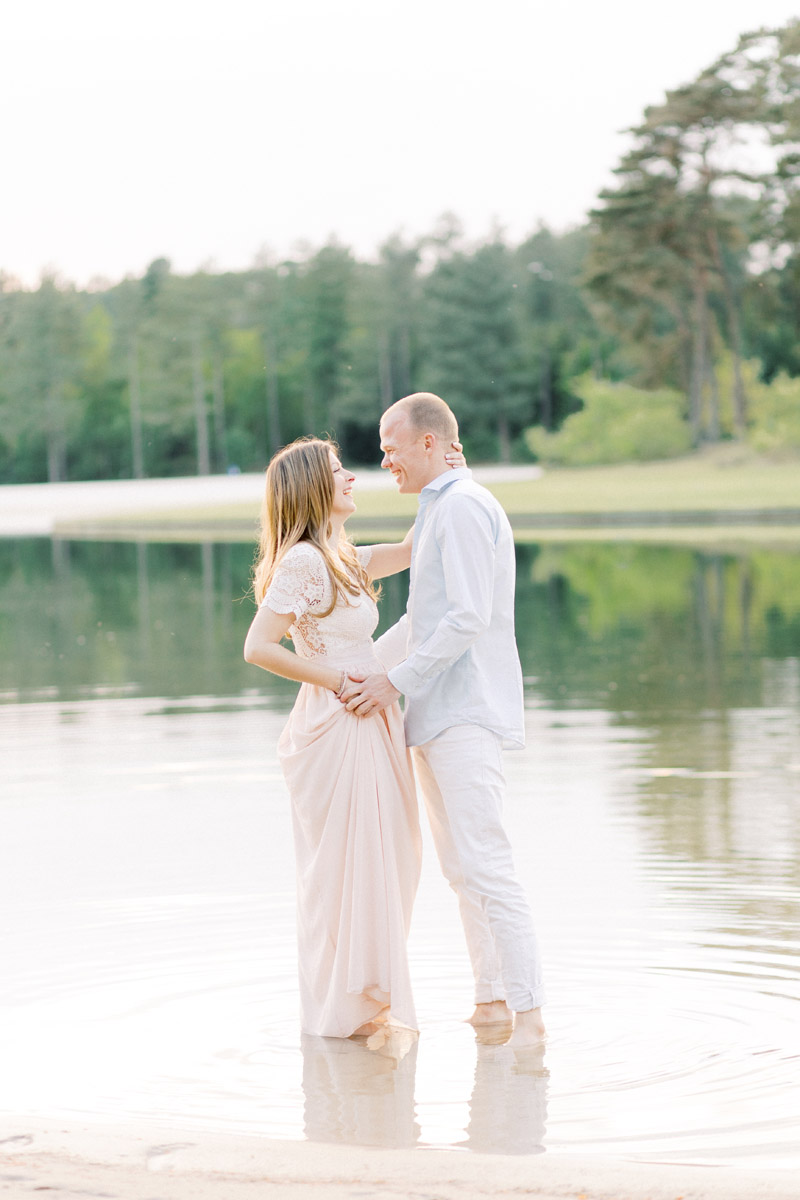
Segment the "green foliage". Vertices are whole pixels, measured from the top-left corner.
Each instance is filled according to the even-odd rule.
[[[762,384],[753,390],[751,405],[751,421],[748,439],[757,451],[772,452],[784,450],[800,450],[800,377],[791,378],[784,373],[780,373],[768,384]]]
[[[532,453],[545,462],[573,466],[675,457],[688,451],[691,444],[689,429],[683,417],[684,398],[678,392],[664,388],[652,391],[584,376],[573,383],[573,389],[584,405],[583,409],[567,418],[559,432],[553,434],[535,426],[526,432],[526,441]]]
[[[728,351],[720,354],[715,371],[715,383],[716,395],[714,402],[718,407],[719,430],[724,437],[735,437],[737,433],[735,413],[735,374],[736,366],[733,355]],[[738,363],[738,368],[748,399],[749,410],[751,418],[757,394],[763,386],[761,379],[762,364],[756,359],[750,359]],[[702,395],[703,403],[708,406],[712,401],[710,385],[708,379],[703,388]]]
[[[446,247],[425,283],[426,347],[426,381],[423,389],[446,395],[459,419],[468,453],[509,459],[511,439],[531,417],[531,405],[518,385],[518,350],[515,319],[515,280],[513,260],[506,246],[496,239],[472,252]]]
[[[575,405],[566,383],[576,363],[603,361],[608,336],[599,334],[579,295],[584,235],[555,235],[542,228],[518,249],[495,238],[485,244],[465,248],[451,222],[429,238],[410,243],[393,236],[382,248],[377,262],[356,262],[348,249],[334,242],[296,260],[261,264],[243,273],[175,275],[167,259],[156,259],[139,279],[129,278],[100,293],[86,294],[50,278],[31,291],[13,288],[0,278],[0,480],[79,479],[261,469],[277,446],[304,434],[332,433],[351,462],[376,462],[379,414],[397,398],[414,390],[441,390],[460,417],[471,458],[519,455],[522,431],[538,414],[553,426]],[[546,265],[538,278],[527,267],[535,254]]]
[[[741,37],[736,47],[686,85],[668,93],[663,103],[646,108],[643,121],[632,131],[635,141],[616,169],[618,185],[601,193],[602,205],[593,213],[595,232],[587,281],[597,300],[599,318],[623,341],[636,367],[636,381],[651,387],[667,383],[686,392],[693,441],[717,441],[724,433],[718,402],[717,363],[726,351],[734,361],[732,425],[738,437],[746,434],[748,397],[739,369],[747,353],[759,349],[769,375],[780,369],[796,370],[799,298],[797,261],[786,262],[787,251],[797,244],[800,185],[797,150],[799,124],[797,98],[800,81],[800,21],[794,20],[782,30],[763,29]],[[757,168],[737,146],[761,145]],[[766,282],[752,273],[755,259],[768,270]],[[772,327],[763,319],[767,303],[777,318]]]
[[[12,455],[19,449],[25,454],[42,447],[47,465],[47,479],[52,482],[66,478],[68,470],[68,448],[80,422],[81,410],[78,384],[82,346],[82,328],[80,302],[74,288],[62,285],[53,275],[45,275],[36,291],[4,294],[3,340],[0,349],[0,370],[2,374],[2,422],[6,441]]]
[[[516,251],[519,296],[518,321],[520,352],[520,386],[532,394],[534,421],[548,430],[558,427],[566,417],[579,406],[570,388],[570,379],[589,370],[604,374],[613,372],[614,339],[601,334],[589,309],[582,278],[590,242],[588,229],[582,228],[557,236],[541,225]]]
[[[248,271],[178,276],[164,257],[101,293],[84,293],[49,275],[33,290],[15,286],[0,272],[0,482],[177,474],[261,468],[278,446],[303,434],[332,434],[350,462],[375,462],[377,421],[388,404],[414,390],[438,391],[453,405],[470,459],[536,456],[565,465],[643,460],[682,454],[692,445],[736,436],[770,452],[799,445],[800,298],[800,21],[744,35],[731,51],[645,112],[589,226],[556,234],[541,226],[515,247],[496,232],[483,243],[468,245],[455,217],[446,214],[425,238],[389,237],[374,262],[360,262],[336,240],[283,262],[261,261]],[[753,167],[748,147],[762,148]]]
[[[334,243],[324,247],[314,255],[309,264],[305,279],[309,321],[309,370],[314,422],[330,431],[336,424],[337,402],[342,393],[347,366],[345,346],[349,327],[348,307],[354,263],[349,250]]]

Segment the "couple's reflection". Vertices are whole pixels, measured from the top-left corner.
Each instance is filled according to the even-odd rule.
[[[414,1089],[418,1040],[416,1033],[402,1028],[386,1028],[369,1039],[339,1039],[302,1034],[305,1133],[309,1140],[397,1148],[416,1145],[420,1131],[414,1116]]]
[[[394,1148],[417,1145],[421,1131],[415,1116],[415,1080],[418,1046],[418,1035],[401,1028],[388,1027],[370,1039],[339,1039],[302,1035],[305,1132],[309,1140]],[[513,1049],[505,1044],[478,1044],[466,1139],[457,1143],[461,1147],[486,1153],[533,1154],[543,1152],[547,1110],[547,1072],[544,1066],[544,1048]]]
[[[504,1044],[479,1041],[473,1089],[469,1109],[470,1113],[466,1140],[460,1145],[482,1153],[535,1154],[544,1152],[544,1139],[546,1130],[548,1073],[544,1065],[544,1046],[513,1048]]]

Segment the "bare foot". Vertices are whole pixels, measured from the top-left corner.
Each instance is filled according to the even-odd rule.
[[[418,1039],[418,1032],[402,1026],[395,1026],[387,1023],[380,1026],[366,1041],[367,1049],[391,1060],[396,1067],[409,1052]]]
[[[481,1024],[474,1026],[474,1032],[476,1043],[481,1046],[499,1046],[507,1044],[513,1032],[513,1026],[510,1020],[508,1022],[487,1024]]]
[[[475,1027],[486,1025],[511,1024],[514,1016],[504,1000],[488,1002],[476,1004],[475,1010],[471,1017],[466,1020]]]
[[[361,1026],[350,1035],[352,1037],[369,1037],[386,1024],[390,1014],[390,1008],[387,1006],[367,1022]]]
[[[517,1046],[510,1049],[514,1057],[514,1067],[516,1075],[525,1075],[535,1078],[548,1078],[550,1073],[544,1062],[546,1048],[544,1040],[534,1045]]]
[[[369,1050],[374,1051],[379,1051],[384,1047],[391,1037],[391,1032],[386,1023],[382,1023],[366,1039],[366,1045]]]
[[[514,1017],[514,1029],[507,1045],[518,1048],[533,1046],[544,1041],[546,1033],[540,1007],[522,1012],[515,1012]]]

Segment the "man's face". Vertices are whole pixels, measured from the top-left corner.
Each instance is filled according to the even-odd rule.
[[[400,412],[386,415],[380,425],[382,458],[381,467],[390,470],[401,493],[418,494],[430,480],[430,455],[426,449],[426,436],[413,429],[406,414]]]

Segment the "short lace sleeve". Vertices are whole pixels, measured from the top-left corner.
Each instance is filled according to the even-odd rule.
[[[262,606],[267,606],[274,612],[282,614],[293,613],[298,620],[308,609],[313,609],[323,601],[330,586],[327,572],[321,554],[311,545],[297,544],[288,551],[278,565],[262,602]]]
[[[371,559],[372,555],[372,546],[356,546],[356,553],[362,567],[366,570]]]

